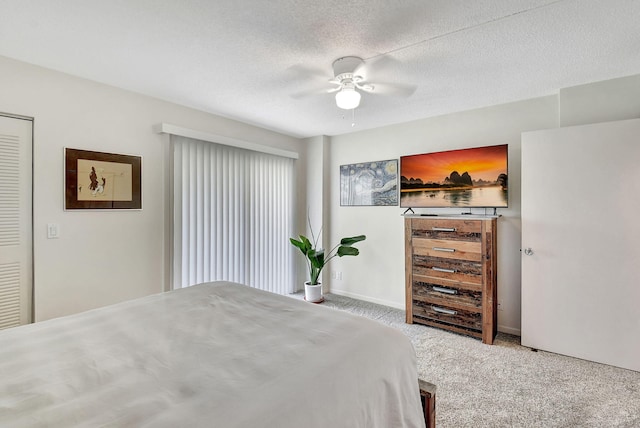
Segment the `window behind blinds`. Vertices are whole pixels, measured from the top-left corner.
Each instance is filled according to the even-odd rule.
[[[210,281],[223,280],[238,282],[257,288],[281,294],[294,292],[292,250],[289,239],[292,235],[294,159],[172,135],[173,155],[173,201],[174,231],[173,242],[173,288],[179,288]]]

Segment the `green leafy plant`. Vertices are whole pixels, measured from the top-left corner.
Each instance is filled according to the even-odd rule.
[[[327,253],[322,249],[317,248],[317,238],[313,235],[313,231],[311,231],[313,242],[303,235],[299,235],[299,239],[290,238],[291,244],[298,248],[305,257],[308,267],[310,275],[310,285],[319,285],[318,279],[322,270],[330,260],[336,257],[351,256],[358,256],[359,250],[352,246],[355,244],[366,239],[365,235],[342,238],[339,244],[335,246]]]

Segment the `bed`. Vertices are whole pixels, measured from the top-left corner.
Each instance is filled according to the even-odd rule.
[[[296,427],[381,427],[423,427],[433,404],[430,390],[426,386],[419,390],[415,354],[409,339],[398,331],[362,317],[228,282],[214,282],[150,296],[74,315],[0,331],[0,426],[23,427]]]

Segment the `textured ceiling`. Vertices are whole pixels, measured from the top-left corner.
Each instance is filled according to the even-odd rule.
[[[298,137],[341,134],[463,110],[551,94],[564,87],[640,73],[640,0],[341,0],[108,0],[0,0],[0,55],[16,59],[210,112]],[[418,88],[408,97],[379,94],[364,94],[352,128],[352,114],[336,108],[333,95],[321,91],[332,87],[327,81],[333,76],[331,65],[336,58],[352,55],[366,59],[365,77],[382,91],[386,85],[414,85]]]

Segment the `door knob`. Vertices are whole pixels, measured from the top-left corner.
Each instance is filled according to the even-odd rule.
[[[532,254],[534,253],[533,250],[531,248],[525,248],[524,250],[524,254],[528,256],[534,255]]]

